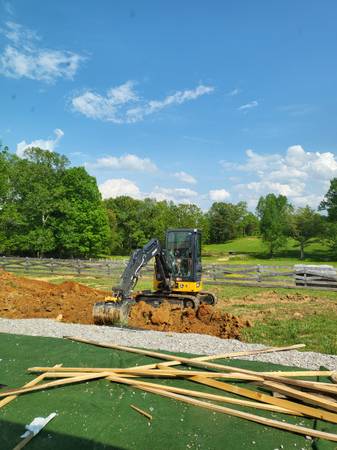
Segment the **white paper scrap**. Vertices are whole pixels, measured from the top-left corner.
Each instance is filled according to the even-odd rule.
[[[34,418],[32,422],[29,424],[25,426],[25,427],[27,431],[22,435],[21,434],[21,438],[25,438],[29,435],[33,433],[34,436],[40,432],[42,428],[44,428],[48,422],[52,420],[57,414],[54,412],[47,417],[46,418],[42,417],[38,417]]]

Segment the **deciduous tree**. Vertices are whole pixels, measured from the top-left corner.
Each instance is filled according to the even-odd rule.
[[[270,257],[274,256],[275,252],[286,244],[289,233],[289,219],[292,208],[288,201],[286,196],[281,195],[277,196],[272,193],[260,198],[257,207],[257,214],[260,219],[260,232],[263,240],[268,246],[269,253]]]

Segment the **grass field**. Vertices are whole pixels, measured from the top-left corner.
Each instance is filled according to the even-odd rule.
[[[309,244],[305,251],[305,259],[300,261],[299,257],[300,253],[298,243],[292,239],[288,239],[286,247],[280,251],[271,259],[268,255],[267,249],[259,237],[246,237],[237,239],[221,244],[211,244],[203,246],[203,258],[204,262],[217,262],[241,264],[294,264],[303,262],[308,263],[329,264],[337,266],[336,256],[332,255],[327,247],[317,240]],[[229,252],[234,252],[236,255],[229,255]]]
[[[253,287],[206,285],[205,289],[214,292],[218,298],[218,307],[222,310],[246,318],[252,323],[252,327],[244,329],[242,339],[247,342],[262,343],[268,345],[282,345],[298,343],[306,343],[306,350],[317,351],[330,354],[337,354],[337,292],[300,289],[302,290],[272,289]],[[72,280],[82,283],[91,287],[110,291],[112,284],[116,284],[118,280],[112,280],[108,277],[57,277],[43,277],[44,280],[56,283],[60,283],[67,280]],[[147,278],[142,278],[137,285],[137,290],[151,288],[151,280]]]

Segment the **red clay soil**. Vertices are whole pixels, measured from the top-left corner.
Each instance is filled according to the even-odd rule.
[[[155,330],[188,333],[198,333],[211,335],[226,339],[232,338],[239,339],[241,330],[244,326],[249,326],[249,323],[229,313],[222,313],[211,306],[204,304],[199,307],[197,311],[191,308],[182,309],[181,307],[171,305],[167,303],[162,304],[159,308],[154,308],[150,305],[144,302],[140,302],[132,307],[129,318],[128,325],[132,327]]]
[[[75,282],[69,281],[57,285],[42,281],[17,276],[0,270],[0,317],[20,319],[31,318],[49,318],[59,320],[63,322],[89,324],[93,323],[92,314],[92,308],[95,303],[104,300],[109,293],[105,291],[97,290]],[[223,338],[239,338],[241,329],[245,326],[249,326],[248,322],[242,320],[228,313],[223,313],[208,305],[201,305],[197,311],[190,308],[185,309],[165,303],[158,308],[154,308],[143,301],[132,307],[128,323],[130,327],[163,331],[171,331],[187,333],[197,333],[213,335]]]
[[[103,300],[110,293],[90,288],[74,282],[68,281],[58,285],[53,284],[43,281],[34,280],[17,276],[0,270],[0,317],[5,318],[15,318],[19,319],[28,318],[49,318],[61,320],[64,322],[88,324],[93,323],[92,316],[92,307],[95,302]]]

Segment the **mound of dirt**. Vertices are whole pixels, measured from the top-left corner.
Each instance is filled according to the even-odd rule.
[[[97,302],[103,301],[109,292],[94,289],[72,281],[67,281],[57,285],[43,281],[17,276],[0,270],[0,317],[20,319],[29,318],[49,318],[68,323],[74,323],[89,324],[93,323],[92,314],[92,307]],[[158,308],[153,307],[145,302],[141,302],[131,308],[129,326],[137,328],[149,329],[161,331],[173,331],[187,333],[197,333],[213,335],[223,338],[239,338],[241,329],[245,326],[249,326],[249,322],[244,321],[229,313],[223,313],[208,305],[201,305],[197,311],[190,308],[185,309],[165,303]]]
[[[105,300],[104,299],[109,293],[98,290],[70,281],[57,285],[46,282],[16,276],[0,270],[0,317],[21,319],[22,318],[51,318],[70,323],[77,323],[88,324],[93,323],[92,318],[92,307],[94,303]]]
[[[197,311],[191,308],[184,309],[178,306],[172,305],[165,303],[159,307],[155,308],[145,302],[142,301],[131,308],[128,324],[132,327],[147,329],[188,333],[196,333],[212,335],[227,339],[232,338],[239,339],[241,330],[244,326],[249,326],[249,322],[243,321],[239,318],[229,313],[222,313],[209,305],[201,304]]]

